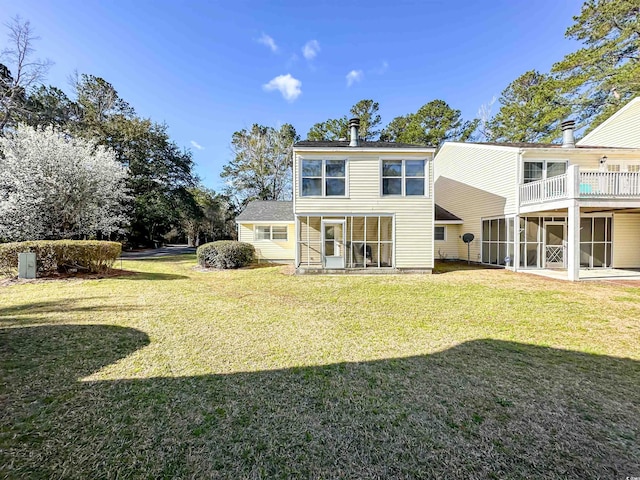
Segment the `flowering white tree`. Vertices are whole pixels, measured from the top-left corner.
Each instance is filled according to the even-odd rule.
[[[127,171],[117,160],[114,152],[85,139],[73,138],[50,127],[40,130],[21,125],[5,138],[0,138],[0,240],[11,241],[92,237],[99,233],[107,235],[118,231],[127,220],[122,203],[128,199],[125,186]]]

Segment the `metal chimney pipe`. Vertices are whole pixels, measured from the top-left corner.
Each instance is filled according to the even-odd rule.
[[[575,148],[575,139],[574,135],[575,125],[575,120],[567,120],[561,123],[561,127],[563,134],[562,148]]]
[[[350,136],[350,142],[349,147],[359,147],[359,130],[360,122],[359,118],[353,118],[349,120]]]

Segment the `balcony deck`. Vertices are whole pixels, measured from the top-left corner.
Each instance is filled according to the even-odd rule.
[[[520,185],[520,204],[524,206],[569,199],[601,200],[614,200],[627,199],[640,200],[640,172],[617,172],[579,171],[577,166],[571,166],[567,173],[549,178]]]

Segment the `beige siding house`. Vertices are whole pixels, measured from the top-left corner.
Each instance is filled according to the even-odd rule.
[[[258,261],[266,261],[280,263],[292,263],[295,257],[295,234],[293,210],[293,205],[291,201],[254,201],[249,203],[245,209],[236,219],[239,241],[252,244],[255,248]]]
[[[472,233],[476,239],[470,245],[470,260],[487,264],[502,265],[515,270],[538,269],[566,269],[569,280],[579,280],[580,269],[622,268],[640,268],[640,104],[637,98],[576,144],[573,137],[574,122],[563,122],[563,144],[445,143],[434,159],[435,194],[438,205],[462,218],[459,234]],[[467,246],[459,241],[457,258],[467,259]],[[451,252],[451,244],[445,251]]]
[[[613,147],[636,148],[640,148],[640,123],[638,120],[640,117],[640,96],[629,102],[611,117],[582,138],[577,144],[579,146],[595,145]]]
[[[459,253],[460,245],[464,244],[461,237],[463,233],[460,228],[464,221],[439,205],[435,203],[434,224],[434,254],[436,260],[446,260],[459,259]]]
[[[359,120],[350,120],[351,141],[302,141],[294,145],[293,195],[296,235],[295,263],[298,272],[352,270],[400,271],[405,270],[430,272],[434,264],[434,223],[433,158],[434,148],[407,144],[362,141],[358,137]]]

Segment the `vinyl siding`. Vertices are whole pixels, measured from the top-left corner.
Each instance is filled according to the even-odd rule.
[[[320,149],[317,153],[304,152],[296,154],[294,165],[294,210],[297,215],[324,215],[393,214],[395,218],[395,266],[399,268],[433,268],[433,169],[432,154],[424,152],[396,152],[392,153],[362,152],[348,155],[347,172],[347,188],[348,198],[304,197],[299,196],[300,188],[299,166],[302,159],[332,159],[347,158],[347,155],[340,156],[333,153],[323,153]],[[427,159],[428,184],[428,196],[414,197],[382,197],[381,192],[381,162],[383,158],[394,159]]]
[[[640,148],[640,98],[636,98],[616,114],[612,116],[578,142],[579,145],[594,146],[627,147],[628,148]]]
[[[256,252],[259,260],[269,260],[273,261],[280,260],[293,260],[295,257],[295,227],[294,223],[287,224],[288,232],[288,241],[270,240],[254,240],[254,228],[255,224],[247,223],[240,223],[238,226],[238,237],[239,241],[250,243],[256,248]],[[260,223],[260,225],[270,225],[267,223]],[[275,224],[279,226],[284,224]]]
[[[534,161],[538,160],[557,161],[567,161],[569,165],[579,165],[580,171],[598,171],[600,168],[600,161],[603,156],[607,156],[607,164],[634,165],[640,164],[640,155],[634,152],[618,152],[609,150],[585,152],[578,149],[557,149],[552,152],[544,151],[528,150],[523,153],[523,161]],[[517,181],[521,183],[521,177]]]
[[[640,268],[640,248],[639,244],[640,234],[640,214],[629,214],[615,213],[613,219],[613,268]]]
[[[436,222],[434,226],[441,226],[445,227],[446,231],[445,241],[440,241],[436,240],[434,243],[434,254],[436,260],[452,260],[460,258],[459,251],[459,243],[463,243],[460,237],[461,233],[460,232],[461,225],[455,224],[441,225]]]
[[[519,182],[517,164],[518,158],[517,149],[483,147],[452,143],[444,145],[434,160],[435,180],[435,196],[438,204],[455,215],[464,219],[464,224],[460,226],[459,234],[474,233],[475,239],[470,246],[471,261],[481,261],[481,240],[482,218],[496,217],[515,214],[517,210],[517,186]],[[460,241],[457,245],[458,250],[457,257],[467,259],[467,245]]]

